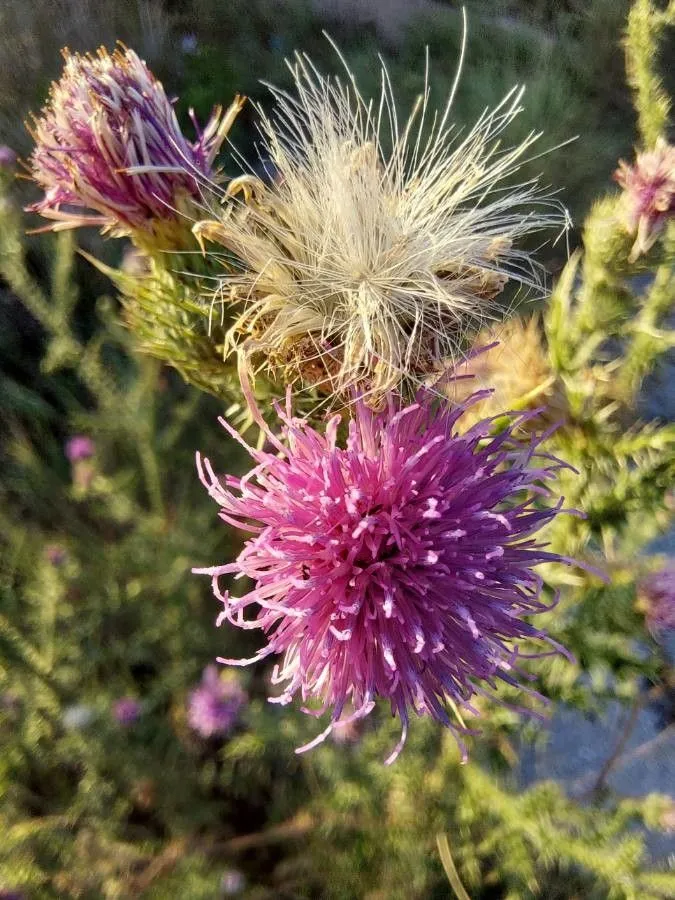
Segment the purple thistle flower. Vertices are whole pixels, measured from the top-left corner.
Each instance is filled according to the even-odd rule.
[[[227,734],[233,727],[240,711],[246,700],[246,694],[235,679],[222,679],[215,666],[208,666],[204,671],[200,685],[190,693],[188,705],[188,721],[192,729],[205,738]]]
[[[667,630],[675,629],[675,561],[671,561],[660,570],[644,577],[638,586],[638,591],[644,608],[647,623],[653,634],[660,634]]]
[[[126,727],[133,725],[139,718],[141,711],[141,704],[137,699],[130,697],[122,697],[115,701],[113,708],[113,717],[119,725]]]
[[[268,642],[252,659],[218,661],[234,665],[250,665],[275,654],[284,658],[274,669],[272,682],[286,687],[272,702],[289,703],[295,695],[321,701],[321,709],[302,709],[317,717],[331,708],[331,722],[319,736],[296,752],[306,751],[325,739],[339,720],[342,727],[369,714],[377,697],[387,698],[402,723],[402,738],[387,762],[394,761],[405,741],[410,711],[430,716],[460,734],[462,707],[475,714],[470,698],[500,680],[518,685],[518,639],[545,640],[550,647],[538,655],[565,651],[522,617],[550,609],[541,599],[542,579],[532,568],[544,562],[573,562],[546,550],[531,537],[561,511],[561,504],[542,506],[546,483],[565,464],[536,448],[545,436],[517,440],[513,430],[532,413],[512,414],[509,427],[490,437],[491,418],[460,434],[454,426],[465,411],[490,393],[483,390],[453,408],[423,391],[411,406],[376,412],[356,400],[345,446],[338,444],[339,415],[329,420],[323,435],[291,413],[289,393],[285,412],[276,407],[283,425],[282,442],[257,418],[275,452],[247,448],[256,465],[245,477],[218,479],[208,460],[196,455],[200,479],[220,508],[223,521],[252,533],[234,563],[193,571],[212,576],[213,591],[224,607],[218,619],[244,629],[261,629]],[[239,598],[221,590],[220,578],[245,575],[255,582],[255,588]],[[221,419],[227,432],[244,444],[237,432]],[[347,703],[355,710],[345,718]]]
[[[49,98],[40,118],[34,118],[32,132],[36,145],[29,162],[34,180],[45,190],[45,197],[29,209],[55,221],[52,230],[95,224],[120,235],[137,229],[153,231],[160,222],[177,220],[185,198],[199,201],[204,184],[216,177],[212,164],[242,103],[238,97],[225,114],[217,107],[203,131],[192,116],[198,139],[191,144],[182,134],[172,105],[162,87],[136,53],[121,46],[110,55],[103,47],[96,56],[64,53],[65,67],[61,80],[52,84]]]
[[[73,463],[91,458],[95,452],[95,444],[89,437],[82,435],[75,435],[66,442],[64,450],[67,458]]]
[[[621,160],[615,173],[614,178],[624,190],[623,203],[627,230],[636,237],[629,261],[634,262],[642,253],[646,253],[654,244],[669,218],[675,214],[675,148],[659,138],[653,150],[638,154],[633,167]]]

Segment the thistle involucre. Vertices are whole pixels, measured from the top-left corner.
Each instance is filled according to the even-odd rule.
[[[538,291],[542,286],[542,271],[515,242],[536,231],[567,224],[565,209],[540,194],[535,183],[508,186],[538,134],[531,134],[512,150],[500,147],[501,135],[519,112],[522,90],[513,89],[494,110],[485,112],[468,133],[459,133],[449,121],[451,96],[444,111],[430,110],[428,86],[405,124],[397,122],[395,97],[384,68],[381,95],[375,102],[364,99],[348,70],[346,81],[322,76],[303,55],[292,68],[296,93],[270,88],[277,104],[271,118],[261,115],[264,151],[277,175],[269,186],[249,175],[233,180],[228,193],[244,196],[239,210],[228,205],[220,220],[197,223],[196,233],[220,242],[240,263],[224,275],[212,302],[241,309],[231,339],[250,355],[252,367],[268,364],[283,382],[291,377],[347,395],[354,386],[376,408],[389,390],[416,389],[428,375],[443,369],[448,357],[455,357],[466,335],[497,312],[492,300],[509,280]]]
[[[446,391],[449,398],[456,403],[475,391],[476,385],[489,387],[491,393],[484,401],[473,406],[463,420],[464,427],[489,416],[497,416],[505,409],[534,409],[538,413],[525,423],[527,430],[539,429],[546,423],[560,423],[566,419],[567,411],[564,392],[552,368],[543,335],[539,316],[534,315],[526,319],[515,316],[498,325],[481,330],[474,341],[474,351],[457,370],[457,374],[473,376],[467,380],[459,379],[449,382]]]
[[[350,721],[367,716],[378,697],[386,698],[401,721],[404,735],[389,760],[395,759],[405,739],[410,712],[430,716],[459,733],[462,709],[474,712],[470,698],[500,680],[518,685],[518,639],[547,640],[546,635],[521,617],[548,609],[541,598],[542,582],[534,567],[547,561],[570,562],[546,550],[531,536],[560,512],[561,504],[543,505],[544,485],[563,464],[537,449],[538,438],[518,443],[512,432],[524,416],[513,416],[511,427],[496,436],[489,436],[492,420],[485,420],[460,435],[454,428],[463,412],[486,397],[481,391],[455,408],[423,391],[412,405],[375,412],[360,400],[355,401],[345,447],[338,442],[339,416],[332,417],[322,434],[290,412],[278,410],[283,427],[281,440],[266,430],[273,453],[247,447],[256,465],[244,478],[217,478],[208,460],[197,457],[200,477],[227,522],[252,534],[234,563],[194,571],[211,576],[214,592],[224,607],[219,619],[241,628],[262,630],[268,642],[252,659],[220,661],[241,666],[282,655],[271,679],[284,688],[274,702],[289,703],[299,691],[303,701],[317,700],[322,708],[305,711],[319,716],[330,710],[330,724],[303,751],[323,740],[351,706]],[[256,586],[239,598],[220,588],[221,577],[247,575]],[[240,441],[238,434],[224,421],[223,426]]]
[[[96,56],[64,53],[65,67],[61,80],[53,83],[47,105],[31,129],[36,145],[30,160],[32,177],[45,191],[45,197],[30,208],[53,221],[52,230],[95,224],[119,234],[162,229],[163,223],[176,221],[187,200],[199,201],[204,184],[215,177],[214,160],[240,106],[238,98],[225,115],[217,108],[203,131],[195,124],[199,138],[192,144],[182,134],[171,102],[143,61],[131,49],[119,48],[110,55],[102,47]]]

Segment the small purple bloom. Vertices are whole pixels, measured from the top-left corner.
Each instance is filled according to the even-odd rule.
[[[0,145],[0,170],[11,170],[15,167],[17,156],[14,150],[10,147],[6,145]]]
[[[131,697],[123,697],[114,702],[113,709],[113,716],[119,725],[127,727],[133,725],[139,718],[141,711],[141,705],[139,701]]]
[[[65,549],[59,545],[54,544],[46,546],[45,550],[45,555],[49,563],[56,568],[60,567],[65,563],[67,556]]]
[[[182,35],[180,42],[181,52],[187,55],[191,55],[197,52],[198,46],[198,39],[195,33],[189,32]]]
[[[17,890],[8,890],[0,889],[0,900],[25,900],[25,895],[21,892]]]
[[[623,201],[626,228],[630,234],[635,235],[635,243],[632,249],[630,260],[634,262],[641,254],[645,253],[653,246],[666,223],[675,213],[675,148],[659,138],[654,149],[637,155],[634,167],[621,160],[615,173],[614,178],[624,190]]]
[[[455,428],[463,413],[490,393],[483,390],[454,408],[425,391],[403,409],[391,399],[385,412],[375,412],[356,399],[345,447],[338,441],[340,415],[328,420],[323,434],[292,415],[289,394],[285,411],[276,405],[283,427],[281,441],[263,423],[272,453],[246,446],[256,466],[243,477],[217,478],[209,461],[196,455],[200,479],[221,510],[221,519],[252,534],[234,563],[193,571],[211,576],[214,593],[224,607],[217,622],[264,632],[266,643],[252,659],[220,659],[223,664],[248,665],[274,655],[277,659],[271,683],[284,685],[283,694],[270,700],[287,705],[299,692],[303,701],[318,699],[321,707],[302,710],[318,717],[330,710],[330,724],[298,753],[316,746],[341,722],[341,728],[368,715],[378,697],[386,698],[402,723],[402,739],[386,762],[394,761],[405,741],[410,711],[430,716],[458,733],[466,731],[458,720],[461,709],[476,712],[470,701],[500,680],[519,685],[518,660],[520,639],[548,642],[541,655],[563,650],[524,617],[550,609],[542,598],[542,579],[533,569],[542,562],[573,563],[547,550],[532,537],[561,512],[561,503],[544,506],[545,484],[566,464],[537,449],[542,437],[516,439],[515,431],[532,413],[511,414],[509,427],[491,437],[492,418],[461,432]],[[220,578],[231,575],[251,578],[256,587],[239,598],[221,589]],[[237,432],[221,419],[226,430],[243,444]]]
[[[227,870],[222,877],[220,890],[221,896],[225,897],[234,896],[242,892],[246,885],[246,880],[243,874],[238,870]]]
[[[32,133],[36,143],[30,162],[33,179],[46,191],[43,199],[29,208],[54,221],[52,231],[92,224],[121,235],[136,230],[154,232],[161,222],[179,221],[184,200],[200,201],[205,184],[215,179],[214,160],[242,102],[238,97],[225,114],[217,107],[203,131],[193,119],[198,139],[191,144],[182,134],[173,107],[162,86],[134,51],[121,47],[110,54],[103,48],[95,55],[79,55],[64,51],[65,65],[61,80],[52,84],[49,98],[40,118],[34,118]]]
[[[675,560],[665,565],[660,571],[652,573],[644,578],[638,586],[638,592],[645,610],[646,621],[653,634],[658,635],[668,630],[675,629]]]
[[[65,456],[73,463],[91,458],[95,452],[95,444],[89,437],[82,435],[76,435],[69,439],[65,445]]]
[[[191,692],[188,704],[188,722],[197,733],[206,738],[218,735],[225,735],[231,730],[246,699],[246,695],[236,679],[222,679],[216,666],[210,666],[205,669],[200,685]]]

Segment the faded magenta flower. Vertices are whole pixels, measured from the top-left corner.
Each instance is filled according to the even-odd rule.
[[[540,439],[516,440],[513,429],[532,413],[512,414],[510,427],[490,437],[491,418],[460,434],[455,426],[466,409],[486,398],[480,391],[454,408],[425,391],[409,406],[376,412],[356,400],[345,447],[338,440],[340,416],[331,418],[322,434],[291,413],[289,392],[286,411],[277,408],[283,427],[281,441],[266,429],[272,452],[247,447],[256,465],[246,476],[218,478],[208,460],[197,456],[199,475],[226,523],[252,533],[235,562],[193,571],[211,576],[215,594],[225,607],[217,620],[245,629],[261,629],[268,641],[252,659],[218,661],[243,666],[282,654],[271,679],[285,688],[272,702],[289,703],[299,691],[303,701],[318,700],[321,708],[302,710],[318,717],[330,709],[330,724],[300,752],[321,742],[335,727],[367,716],[378,697],[386,698],[402,723],[402,738],[387,761],[394,761],[404,744],[411,709],[462,733],[461,708],[474,712],[470,698],[500,680],[518,685],[518,639],[544,640],[550,645],[542,655],[563,649],[522,617],[549,609],[541,598],[542,580],[533,568],[542,562],[572,562],[546,550],[531,537],[561,511],[561,502],[544,506],[545,484],[565,464],[536,448]],[[231,575],[253,579],[256,587],[238,598],[221,589],[220,578]],[[243,444],[237,432],[221,419],[226,430]]]
[[[102,47],[95,56],[64,52],[65,66],[61,80],[52,84],[49,99],[40,118],[35,118],[31,129],[36,145],[29,162],[33,178],[46,191],[43,199],[29,208],[54,221],[48,228],[55,230],[93,224],[120,235],[139,230],[153,233],[164,223],[178,220],[186,200],[199,201],[204,184],[214,179],[214,160],[242,103],[238,97],[224,116],[218,107],[202,132],[193,116],[198,139],[192,144],[182,134],[172,105],[162,87],[136,53],[121,46],[110,55]]]
[[[65,548],[57,544],[51,544],[46,546],[45,551],[45,557],[52,566],[59,569],[66,561],[68,557]]]
[[[89,437],[82,435],[75,435],[67,441],[64,448],[66,457],[73,463],[90,458],[95,454],[95,444]]]
[[[640,604],[644,610],[647,623],[653,634],[657,635],[671,629],[675,629],[675,561],[670,561],[661,570],[646,576],[638,585],[638,592]]]
[[[634,166],[630,166],[622,160],[614,175],[615,179],[624,190],[623,201],[626,228],[630,234],[635,235],[635,242],[631,251],[630,261],[634,262],[640,255],[647,252],[653,246],[668,220],[675,212],[675,148],[659,138],[653,150],[638,154]]]
[[[134,724],[140,716],[142,707],[139,701],[132,697],[122,697],[115,701],[112,711],[115,721],[120,725],[124,727],[128,727]]]
[[[233,728],[242,707],[246,701],[246,694],[236,680],[221,678],[215,666],[208,666],[204,671],[200,685],[191,692],[188,703],[188,721],[192,729],[205,738],[226,734]]]

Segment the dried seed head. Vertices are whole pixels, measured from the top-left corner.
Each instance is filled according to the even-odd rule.
[[[211,302],[240,311],[230,336],[232,345],[243,349],[252,370],[266,365],[287,381],[299,377],[306,383],[322,383],[327,392],[347,395],[354,386],[375,407],[391,389],[409,394],[429,375],[462,350],[467,335],[498,314],[494,300],[508,280],[539,292],[543,285],[542,269],[517,243],[532,232],[567,225],[567,213],[559,203],[542,195],[534,182],[510,186],[538,134],[532,134],[511,150],[500,147],[500,136],[521,110],[522,89],[511,90],[496,108],[483,114],[467,134],[460,134],[450,122],[451,95],[444,110],[431,109],[428,84],[405,125],[398,122],[393,90],[383,66],[381,94],[375,102],[364,98],[347,68],[345,80],[320,74],[306,56],[297,55],[291,69],[296,87],[293,94],[271,87],[277,106],[270,117],[260,113],[265,152],[278,175],[268,185],[249,175],[230,184],[228,193],[241,201],[227,207],[219,220],[197,223],[195,234],[220,243],[237,262],[221,279]]]

